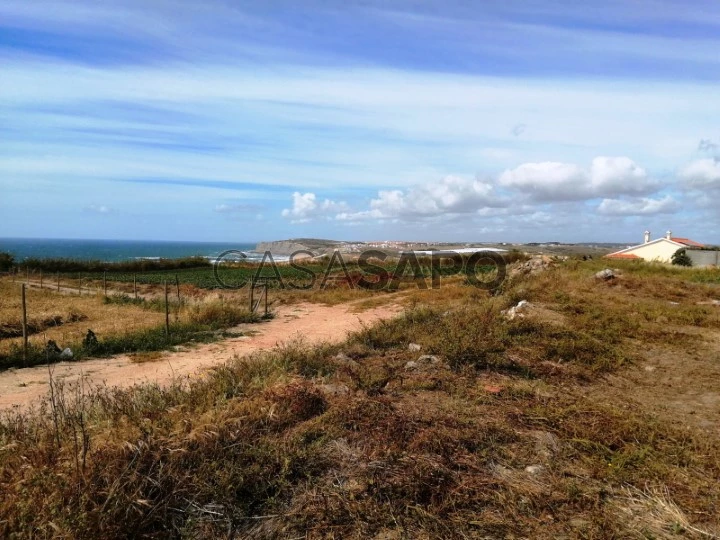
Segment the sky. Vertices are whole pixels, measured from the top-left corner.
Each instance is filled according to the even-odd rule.
[[[3,0],[0,4],[0,236],[9,237],[214,241],[253,241],[308,237],[348,240],[409,240],[483,242],[641,242],[646,228],[657,238],[672,229],[674,235],[720,245],[720,2],[622,1],[317,0],[289,1]]]

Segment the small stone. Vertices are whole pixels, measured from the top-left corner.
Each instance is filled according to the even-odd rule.
[[[420,363],[431,364],[436,365],[440,363],[441,363],[441,361],[437,356],[433,355],[423,355],[418,358],[417,362]]]
[[[319,390],[326,395],[339,396],[348,395],[350,391],[346,385],[342,384],[324,384],[319,386]]]
[[[59,357],[63,359],[72,359],[73,357],[73,353],[71,349],[70,348],[66,348],[60,353]]]
[[[586,529],[590,526],[590,522],[589,521],[578,518],[574,518],[569,520],[569,525],[575,529]]]
[[[503,391],[503,387],[494,385],[484,385],[484,390],[489,393],[495,394],[499,394]]]
[[[538,475],[544,473],[546,468],[541,465],[530,465],[525,468],[525,471],[533,475]]]
[[[503,315],[504,314],[508,320],[513,320],[517,317],[524,317],[523,312],[530,308],[531,304],[526,300],[521,300],[517,305],[512,307],[507,310],[503,311]]]
[[[414,343],[410,343],[408,346],[408,350],[416,352],[421,350],[421,345]]]
[[[408,370],[414,370],[418,368],[418,363],[414,361],[408,361],[405,365],[405,369]]]
[[[599,280],[603,280],[606,281],[614,279],[616,275],[614,271],[610,269],[605,269],[601,271],[600,271],[595,274],[595,278]]]
[[[355,368],[359,366],[358,362],[356,361],[346,354],[340,351],[334,358],[335,361],[342,366],[350,367],[351,368]]]
[[[561,449],[561,444],[557,436],[549,432],[539,431],[533,434],[536,439],[536,449],[542,456],[549,457],[558,453]]]

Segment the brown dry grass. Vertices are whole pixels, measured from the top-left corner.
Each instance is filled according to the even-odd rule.
[[[572,264],[509,284],[498,298],[455,284],[446,295],[433,296],[432,291],[408,292],[409,307],[401,317],[365,329],[343,344],[310,348],[292,344],[218,367],[204,380],[180,381],[169,389],[146,386],[130,389],[59,393],[41,412],[9,416],[0,425],[0,535],[81,537],[424,538],[714,538],[720,526],[720,447],[714,433],[672,425],[626,395],[604,404],[586,391],[592,383],[600,391],[607,373],[619,378],[640,368],[643,350],[651,346],[677,358],[675,369],[681,372],[685,345],[664,336],[670,323],[676,331],[715,337],[720,308],[697,309],[697,302],[718,294],[712,285],[689,285],[682,275],[629,267],[616,283],[598,282],[591,277],[602,263]],[[542,305],[543,309],[509,322],[500,312],[523,298]],[[703,339],[696,339],[693,354],[713,358]],[[439,362],[419,362],[420,353],[437,355]],[[421,352],[409,350],[408,343],[421,344]],[[669,396],[664,388],[657,399]]]
[[[149,311],[139,306],[105,304],[102,295],[89,295],[77,296],[57,293],[51,290],[27,289],[26,300],[29,323],[55,320],[60,324],[37,324],[39,331],[29,337],[29,343],[42,348],[48,340],[55,340],[60,347],[81,342],[90,327],[98,336],[115,336],[134,331],[159,325],[164,321],[164,315],[158,312]],[[21,329],[22,315],[20,285],[3,278],[0,282],[0,325]],[[13,345],[18,346],[23,342],[21,338],[0,339],[0,354],[8,352]]]

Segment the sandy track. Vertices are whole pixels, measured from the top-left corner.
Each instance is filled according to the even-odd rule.
[[[222,363],[235,355],[243,355],[262,349],[266,349],[300,337],[309,343],[340,340],[352,331],[360,329],[362,324],[369,323],[379,319],[391,317],[399,312],[399,306],[382,306],[357,313],[352,312],[352,304],[329,306],[314,304],[300,304],[278,308],[275,319],[260,324],[242,325],[236,330],[252,330],[253,335],[227,339],[175,352],[168,352],[157,360],[141,363],[133,363],[127,355],[73,362],[62,362],[52,365],[53,377],[66,383],[76,381],[82,375],[90,386],[103,385],[125,387],[140,383],[151,382],[166,384],[179,376],[197,375],[206,369]],[[49,388],[49,374],[47,366],[36,366],[29,368],[8,370],[0,373],[0,409],[24,408],[46,395]]]

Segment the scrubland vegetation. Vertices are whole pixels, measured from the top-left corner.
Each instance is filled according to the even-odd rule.
[[[533,276],[513,275],[495,295],[466,285],[461,277],[447,279],[440,290],[419,290],[408,285],[394,295],[338,289],[302,295],[319,300],[393,301],[405,305],[403,315],[362,329],[341,343],[310,347],[299,341],[218,366],[204,379],[178,379],[169,388],[146,385],[124,390],[53,386],[53,394],[38,410],[6,414],[0,425],[0,537],[452,538],[715,538],[720,532],[720,446],[716,429],[706,429],[691,413],[672,405],[672,394],[692,384],[700,390],[719,368],[720,338],[720,271],[620,262],[617,279],[599,280],[593,277],[607,262],[566,261]],[[617,393],[613,381],[651,375],[644,367],[661,356],[678,373],[674,388],[637,387],[637,392]],[[235,315],[211,310],[196,313],[193,324],[232,323]],[[505,311],[525,299],[530,307],[512,319]],[[703,411],[720,421],[720,405]]]
[[[27,291],[29,345],[27,359],[22,358],[22,311],[19,285],[5,279],[0,282],[0,370],[12,367],[24,367],[56,361],[60,357],[45,350],[47,342],[52,339],[61,349],[71,348],[74,361],[89,356],[99,357],[122,353],[165,350],[181,344],[211,341],[222,337],[222,330],[242,323],[260,321],[261,315],[251,314],[245,302],[241,304],[234,297],[227,301],[219,294],[181,297],[179,302],[174,295],[169,303],[170,321],[170,332],[166,334],[164,298],[161,289],[147,289],[142,292],[147,296],[134,297],[117,291],[105,297],[101,293],[83,295],[57,294],[51,289],[39,290],[30,287]],[[89,344],[85,339],[90,329],[99,338]]]

